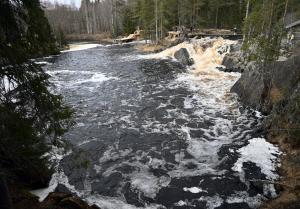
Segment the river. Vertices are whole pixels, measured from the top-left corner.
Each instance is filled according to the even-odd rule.
[[[241,209],[256,208],[264,201],[277,195],[274,186],[253,184],[248,180],[276,180],[278,176],[275,170],[279,153],[277,148],[265,141],[260,125],[262,117],[259,112],[241,106],[236,96],[230,93],[230,89],[241,75],[237,73],[226,73],[218,71],[212,63],[213,59],[211,52],[218,53],[211,45],[207,49],[203,48],[200,54],[194,53],[196,61],[194,70],[183,66],[172,58],[167,57],[167,52],[147,55],[136,50],[133,44],[84,47],[85,50],[67,51],[58,56],[43,59],[44,68],[51,76],[51,80],[54,84],[54,91],[64,96],[66,103],[74,108],[76,125],[64,136],[73,146],[73,150],[60,158],[56,173],[53,177],[49,187],[53,189],[58,183],[66,187],[92,204],[96,204],[103,209],[117,209],[158,208]],[[40,195],[47,190],[39,190]],[[210,54],[205,52],[211,49]],[[190,43],[184,43],[190,47]]]

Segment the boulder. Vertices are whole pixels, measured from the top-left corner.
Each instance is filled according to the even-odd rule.
[[[179,50],[175,52],[174,57],[180,62],[184,65],[190,66],[194,64],[194,61],[191,59],[189,54],[186,48],[183,48],[179,49]]]
[[[221,55],[226,53],[230,51],[230,45],[224,45],[220,47],[217,49],[217,52]]]
[[[241,101],[245,104],[254,108],[261,109],[262,109],[263,99],[264,101],[264,96],[267,92],[268,88],[267,87],[267,82],[266,82],[262,71],[258,69],[252,70],[251,68],[247,68],[240,78],[234,85],[231,90],[231,92],[237,93]]]
[[[226,67],[221,69],[221,70],[225,72],[239,72],[241,73],[245,70],[242,67],[242,62],[238,55],[234,54],[228,54],[227,56],[226,54],[223,60],[222,65]]]
[[[63,193],[67,194],[76,195],[70,191],[65,185],[59,184],[58,184],[55,190],[55,192],[59,193]]]
[[[90,206],[88,204],[81,200],[77,198],[71,197],[70,197],[63,199],[59,204],[58,203],[59,207],[66,209],[90,209]]]
[[[231,53],[240,52],[242,48],[242,43],[237,43],[239,44],[234,44],[230,45],[230,51]]]
[[[89,205],[78,197],[69,194],[54,192],[52,193],[50,193],[46,199],[42,202],[40,208],[43,209],[88,209],[101,209],[95,205],[89,206],[91,205]]]
[[[289,58],[289,59],[285,61],[277,61],[272,63],[265,66],[259,66],[252,62],[248,64],[244,72],[241,77],[232,88],[231,91],[237,93],[243,103],[259,110],[265,113],[271,113],[272,110],[276,105],[281,104],[285,101],[289,100],[289,98],[293,93],[297,86],[300,79],[300,55]]]
[[[185,68],[181,63],[175,62],[171,60],[163,60],[152,59],[148,60],[143,60],[140,65],[140,67],[141,71],[145,73],[149,79],[149,81],[152,80],[157,83],[157,80],[164,80],[169,78],[173,78],[179,73],[186,72]]]

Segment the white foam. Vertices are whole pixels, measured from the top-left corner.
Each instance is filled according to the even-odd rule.
[[[166,87],[172,89],[183,87],[193,92],[193,96],[185,98],[184,103],[184,108],[194,111],[193,115],[198,116],[197,121],[198,123],[209,121],[210,125],[200,128],[191,128],[186,125],[179,126],[175,121],[164,124],[154,118],[149,118],[140,124],[134,124],[132,114],[121,116],[118,118],[111,119],[105,123],[99,123],[99,125],[107,124],[122,121],[122,127],[126,128],[130,125],[132,129],[140,126],[147,132],[170,133],[170,130],[175,131],[182,136],[187,144],[187,151],[193,158],[185,156],[183,149],[170,151],[175,157],[176,162],[166,176],[158,177],[153,175],[148,168],[165,168],[167,163],[163,160],[149,157],[149,151],[139,151],[133,154],[131,149],[120,151],[117,143],[107,149],[99,160],[99,164],[94,166],[95,171],[104,176],[108,176],[115,172],[117,168],[123,165],[127,165],[134,168],[133,173],[127,174],[122,174],[123,178],[127,180],[131,183],[131,187],[140,195],[142,192],[146,197],[154,198],[160,189],[169,185],[171,178],[176,178],[194,176],[199,176],[203,174],[212,174],[221,176],[227,171],[221,171],[216,167],[225,159],[219,159],[218,152],[221,147],[225,144],[231,144],[233,140],[240,141],[242,144],[251,137],[247,133],[251,130],[246,130],[238,126],[244,126],[250,129],[253,122],[247,113],[241,113],[239,110],[239,105],[236,98],[229,93],[232,86],[241,75],[238,73],[227,73],[221,72],[215,69],[220,63],[224,55],[221,55],[216,52],[222,44],[229,44],[229,42],[225,42],[215,39],[213,40],[207,39],[194,44],[185,43],[166,52],[152,55],[146,55],[150,58],[166,58],[169,56],[173,58],[174,51],[182,47],[186,47],[196,62],[192,68],[196,70],[181,74]],[[125,199],[120,193],[120,197],[105,197],[98,195],[92,195],[85,192],[80,195],[86,199],[90,204],[95,203],[103,209],[121,208],[119,209],[136,209],[136,207],[125,203]],[[58,72],[52,71],[53,75],[64,73],[81,73],[84,75],[79,79],[72,82],[71,87],[87,82],[91,83],[107,81],[107,76],[88,71],[74,71]],[[191,121],[191,117],[180,108],[167,110],[167,118],[183,119],[187,121]],[[211,197],[203,197],[199,200],[207,201],[207,209],[212,209],[221,205],[225,200],[218,195]],[[194,193],[207,192],[198,187],[184,187],[183,190],[189,192]],[[211,42],[214,48],[203,50],[200,42]],[[171,100],[177,97],[171,95],[166,103],[160,104],[159,108],[165,107],[171,104]],[[203,131],[203,135],[192,137],[190,132],[197,130]],[[234,196],[227,201],[241,201],[239,196]],[[119,161],[107,168],[102,164],[107,165],[109,161]],[[176,203],[178,206],[189,204],[183,200]],[[171,145],[167,143],[161,145],[166,149],[171,149]],[[195,165],[195,169],[186,169],[189,164]],[[122,105],[129,105],[126,100],[121,102]],[[156,208],[156,205],[150,205],[145,208]],[[229,152],[236,152],[234,149]],[[206,138],[213,139],[208,141]],[[69,188],[68,182],[65,182]],[[145,158],[147,162],[143,162]]]
[[[137,207],[126,203],[126,201],[119,198],[111,197],[106,197],[98,195],[90,195],[85,198],[85,199],[90,205],[95,204],[101,208],[102,209],[156,209],[163,208],[159,205],[155,204],[151,204],[147,205],[144,207]]]
[[[187,192],[187,191],[195,194],[198,193],[203,192],[207,192],[207,191],[202,189],[198,187],[193,187],[189,188],[185,187],[182,189]]]
[[[51,77],[52,75],[51,80],[56,86],[57,87],[63,86],[65,88],[69,88],[71,89],[80,87],[81,88],[90,89],[88,90],[92,91],[99,87],[103,82],[111,80],[115,80],[119,79],[115,77],[110,77],[102,73],[91,71],[86,71],[66,70],[52,70],[47,72]],[[71,74],[81,75],[83,76],[78,76],[79,78],[78,79],[70,80],[66,80],[66,78],[61,76],[62,75],[69,75]],[[88,84],[88,86],[86,85],[82,85],[84,84]],[[89,86],[92,84],[94,86]],[[61,83],[64,82],[63,84]]]
[[[244,191],[240,192],[237,192],[228,197],[227,198],[225,201],[230,204],[239,203],[246,203],[251,208],[258,208],[262,203],[262,201],[266,199],[266,198],[259,194],[255,196],[250,197],[248,193]]]
[[[206,205],[207,209],[213,209],[222,205],[224,201],[219,195],[214,195],[216,196],[208,197],[202,197],[198,199],[201,201],[206,201]]]
[[[281,153],[278,148],[273,145],[262,138],[255,138],[250,140],[248,145],[238,150],[241,156],[232,168],[234,171],[241,172],[243,171],[243,163],[246,162],[252,162],[256,164],[257,166],[261,168],[261,172],[266,175],[267,179],[273,180],[278,178],[278,176],[275,172],[276,170],[277,160],[277,156]]]
[[[101,73],[94,73],[92,76],[92,77],[85,79],[80,79],[80,80],[75,82],[75,84],[79,85],[78,84],[88,83],[92,83],[96,82],[97,83],[101,83],[108,80],[112,79],[114,78],[110,78],[105,75]]]
[[[185,201],[181,200],[174,204],[176,206],[182,206],[180,207],[185,206],[188,204],[185,202]]]
[[[69,184],[67,176],[61,171],[58,171],[58,167],[59,163],[63,158],[64,157],[72,153],[70,152],[65,153],[64,149],[63,148],[59,148],[52,146],[52,151],[46,154],[45,156],[50,156],[49,162],[50,160],[51,165],[54,165],[54,168],[56,171],[52,176],[48,186],[49,187],[31,191],[30,192],[38,197],[39,197],[39,201],[43,201],[49,194],[49,193],[54,192],[54,191],[59,183],[60,183],[67,186],[70,190],[72,192],[77,194],[78,193],[75,188],[71,185]]]
[[[44,61],[35,61],[34,63],[38,65],[51,65],[51,63]]]
[[[144,171],[144,172],[140,173],[142,172],[137,173],[132,176],[131,177],[131,184],[133,188],[137,189],[142,192],[143,192],[144,195],[151,198],[155,198],[156,194],[157,194],[161,187],[165,187],[170,183],[171,179],[170,177],[165,176],[159,177],[159,178],[148,172]]]

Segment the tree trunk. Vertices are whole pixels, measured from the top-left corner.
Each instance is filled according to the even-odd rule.
[[[156,27],[155,31],[156,29],[155,33],[156,31],[156,38],[155,36],[156,40],[156,45],[158,42],[158,9],[157,0],[155,0],[155,26],[156,24],[155,28]]]
[[[248,0],[247,3],[246,10],[245,21],[246,21],[249,15],[250,4],[250,0]],[[244,42],[246,38],[246,34],[244,32],[243,37],[243,42]],[[250,31],[250,27],[248,30],[248,32]],[[248,37],[249,36],[251,35],[248,33]]]
[[[247,1],[246,14],[245,19],[247,19],[249,15],[250,4],[250,0]]]
[[[112,17],[111,18],[111,29],[112,27],[111,32],[113,38],[115,34],[115,23],[114,8],[114,0],[112,0],[111,7],[111,13]]]
[[[218,26],[218,19],[219,7],[217,7],[216,12],[215,23],[215,27],[217,30]]]
[[[181,26],[181,11],[180,4],[181,0],[178,0],[177,3],[178,9],[177,7],[178,13],[178,25],[180,29]]]
[[[93,15],[93,34],[96,34],[97,32],[97,26],[96,13],[95,8],[96,10],[95,5],[95,3],[93,3],[93,11],[92,9]]]
[[[87,0],[84,1],[85,6],[84,4],[85,10],[86,25],[87,33],[90,34],[90,26],[88,12],[88,5]]]
[[[268,34],[268,38],[271,38],[272,32],[272,27],[274,12],[274,0],[271,0],[271,11],[269,12],[271,12],[269,21]]]
[[[13,209],[11,200],[7,186],[5,178],[0,173],[0,208],[3,209]]]
[[[163,39],[163,16],[161,11],[161,15],[160,28],[161,33],[160,36],[161,34],[160,38]]]
[[[285,20],[287,12],[289,0],[286,0],[285,4],[285,8],[283,18],[283,23],[285,23]]]

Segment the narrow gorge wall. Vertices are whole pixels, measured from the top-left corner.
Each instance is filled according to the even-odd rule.
[[[242,103],[246,105],[260,110],[267,115],[264,121],[264,126],[268,136],[268,140],[278,145],[285,153],[282,157],[282,166],[279,168],[282,176],[280,183],[277,184],[282,187],[282,192],[279,198],[266,203],[262,208],[265,209],[284,209],[288,208],[293,209],[299,208],[300,203],[299,199],[300,195],[300,147],[300,55],[298,51],[291,57],[284,61],[276,61],[264,67],[257,66],[253,63],[249,64],[239,80],[233,87],[231,91],[238,94]]]
[[[277,61],[263,67],[255,66],[254,64],[249,66],[242,75],[240,80],[234,85],[231,91],[237,93],[243,103],[259,110],[266,114],[270,114],[265,123],[267,127],[273,130],[289,130],[291,138],[288,140],[292,143],[300,143],[300,137],[299,133],[300,123],[300,81],[300,55],[296,54],[285,61]]]

